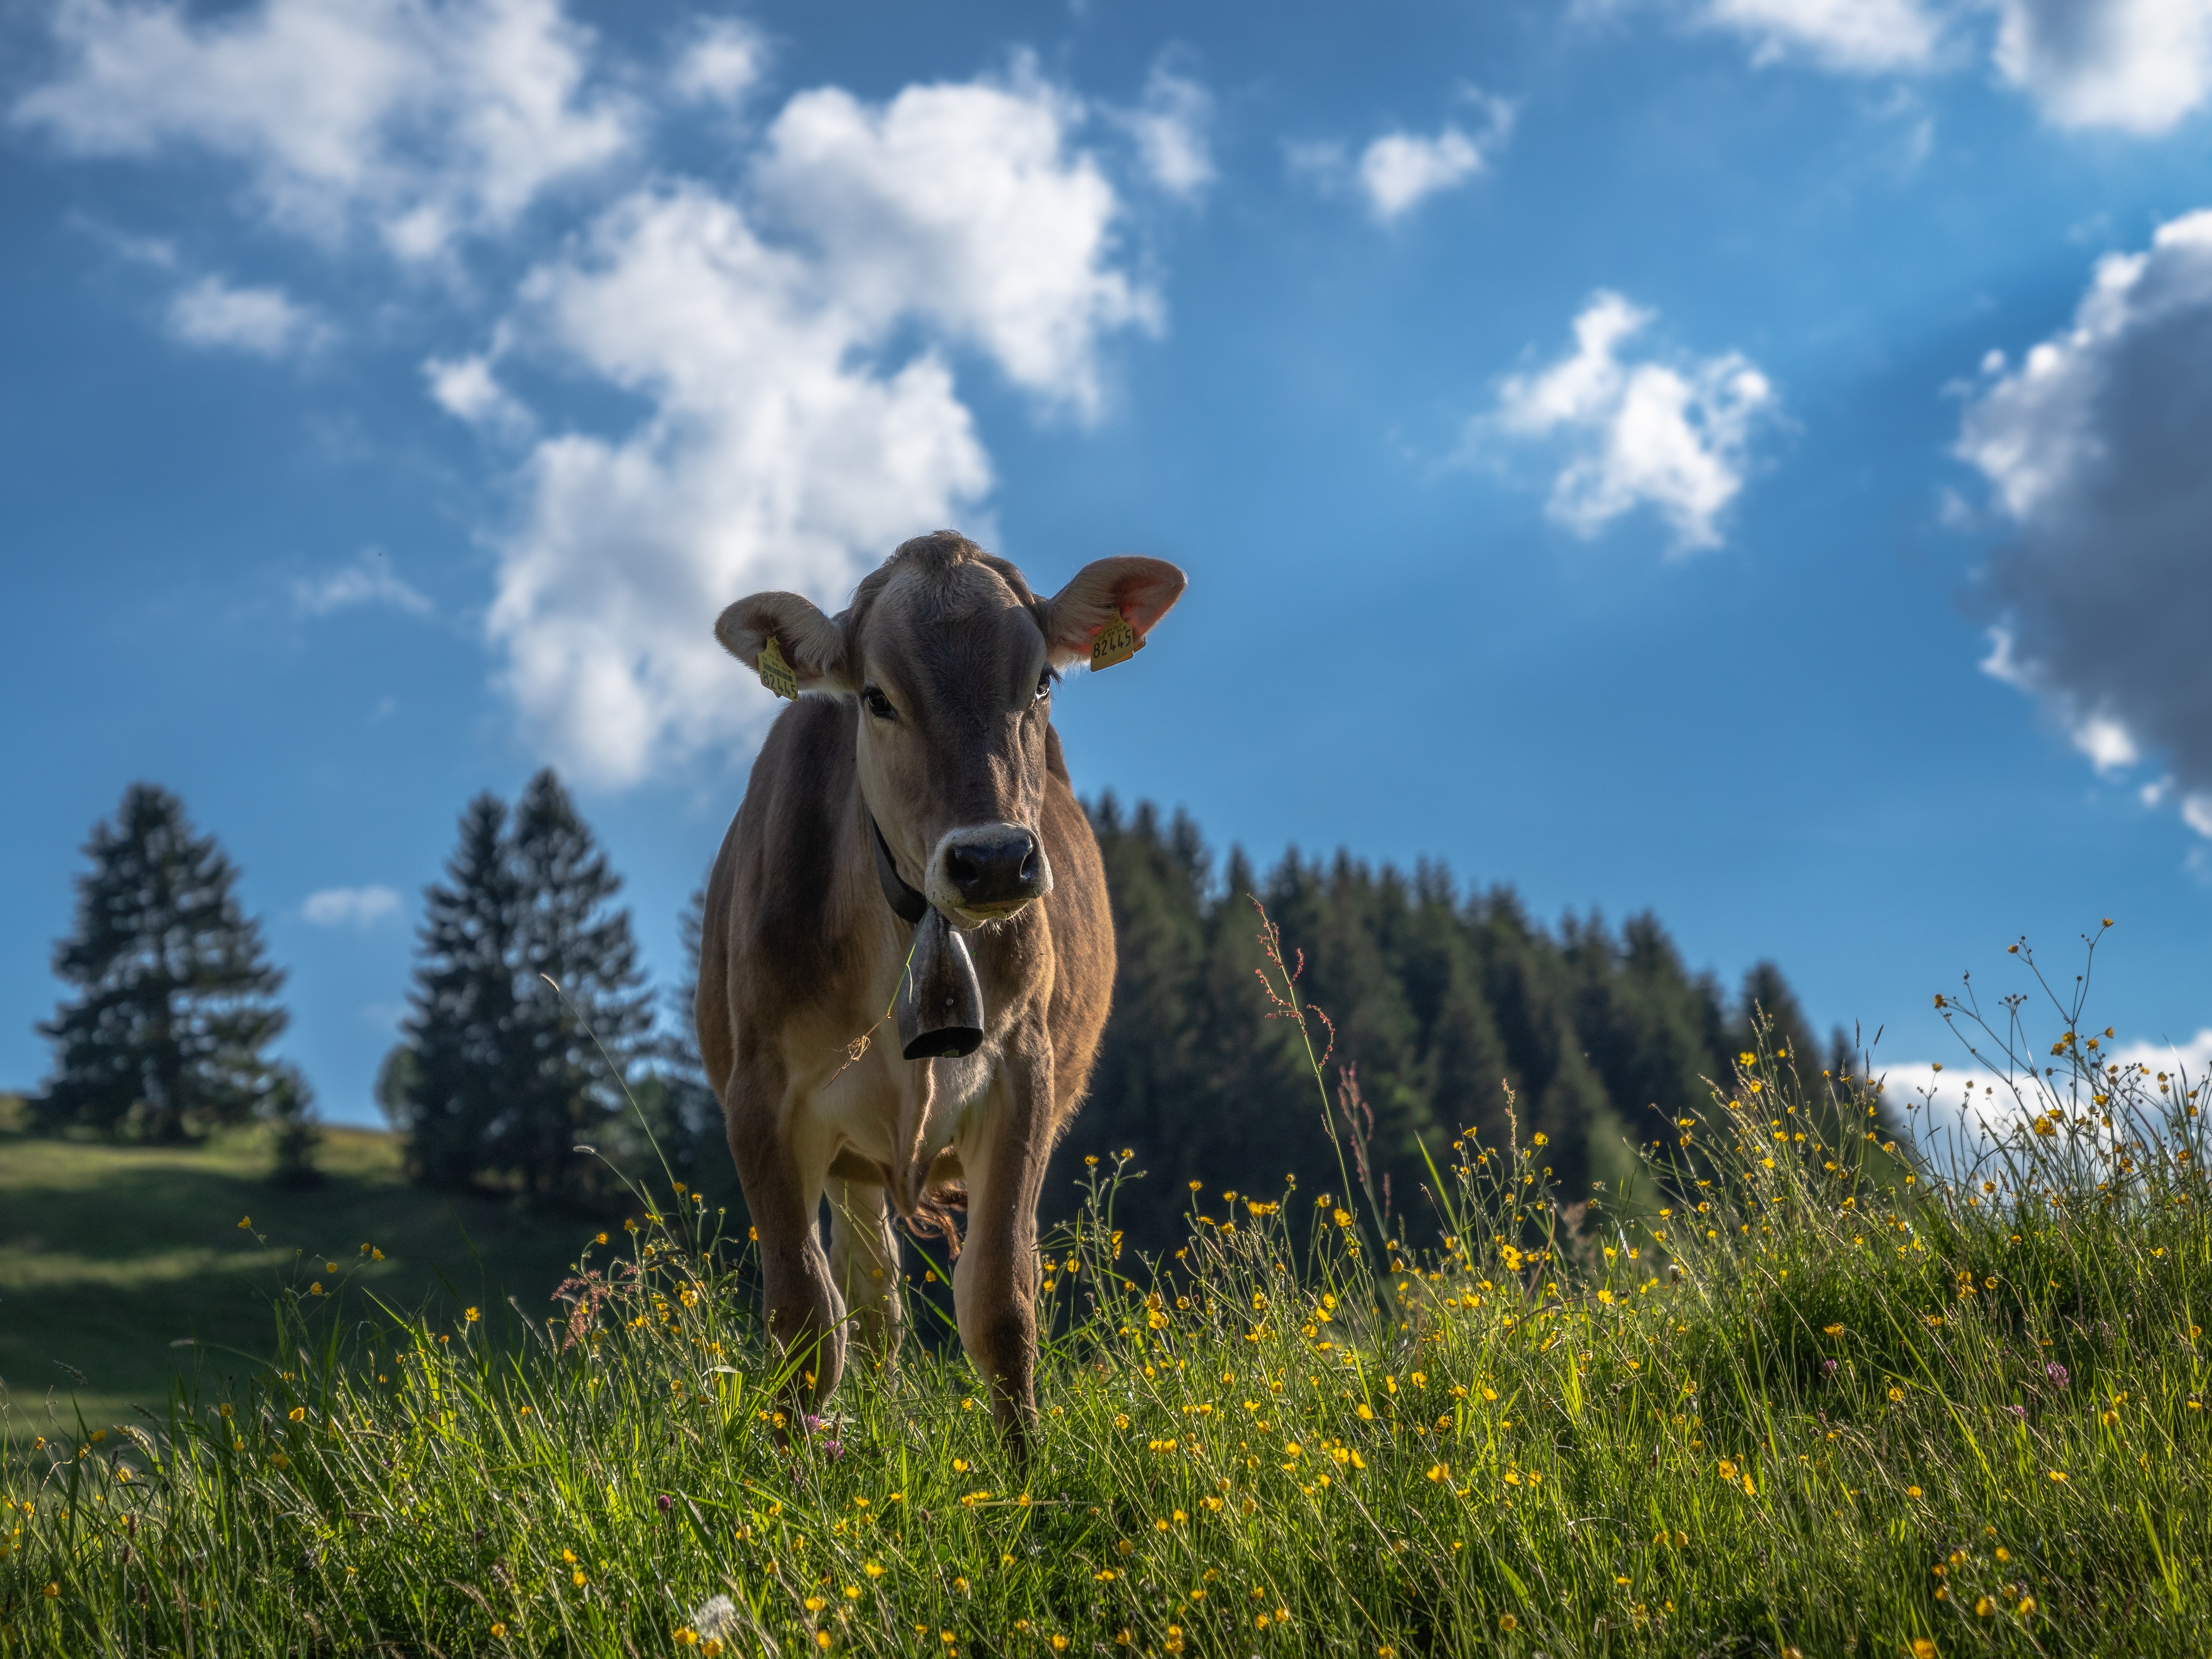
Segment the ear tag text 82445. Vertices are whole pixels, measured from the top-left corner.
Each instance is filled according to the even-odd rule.
[[[1090,666],[1095,672],[1127,661],[1145,647],[1147,641],[1135,634],[1125,617],[1116,613],[1095,637],[1091,648]]]
[[[795,676],[781,653],[776,636],[769,635],[763,643],[757,656],[757,669],[761,683],[776,696],[796,701],[798,690]]]

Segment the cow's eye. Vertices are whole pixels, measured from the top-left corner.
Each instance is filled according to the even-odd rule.
[[[1035,701],[1041,702],[1049,698],[1055,677],[1050,668],[1047,667],[1042,672],[1034,694]]]
[[[893,720],[896,719],[896,710],[879,689],[872,684],[866,687],[862,693],[862,698],[870,713],[878,720]]]

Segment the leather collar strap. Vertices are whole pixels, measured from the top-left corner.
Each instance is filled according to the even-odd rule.
[[[888,845],[871,811],[868,815],[875,845],[877,869],[882,890],[893,912],[910,925],[920,925],[931,908],[924,894],[908,884],[898,873]]]

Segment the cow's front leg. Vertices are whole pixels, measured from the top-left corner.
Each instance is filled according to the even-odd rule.
[[[831,1215],[830,1267],[847,1308],[855,1316],[858,1338],[863,1349],[880,1365],[890,1362],[902,1340],[904,1326],[903,1306],[899,1289],[899,1243],[887,1194],[882,1185],[848,1182],[833,1172],[829,1186]]]
[[[803,1180],[793,1149],[771,1127],[781,1091],[754,1093],[745,1103],[757,1110],[730,1113],[729,1141],[757,1241],[767,1329],[793,1366],[791,1393],[796,1412],[817,1407],[836,1387],[843,1364],[843,1307],[822,1243],[817,1216],[821,1190]]]
[[[993,1414],[1018,1457],[1026,1459],[1036,1418],[1035,1388],[1037,1343],[1035,1304],[1039,1276],[1036,1214],[1049,1144],[1052,1057],[1043,1033],[1023,1033],[1006,1045],[1000,1075],[979,1111],[971,1112],[957,1139],[968,1188],[968,1221],[964,1243],[953,1275],[957,1320],[964,1350],[989,1387]]]

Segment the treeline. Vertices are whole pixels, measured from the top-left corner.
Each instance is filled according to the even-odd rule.
[[[1145,804],[1126,812],[1109,793],[1089,808],[1103,851],[1121,951],[1114,1008],[1089,1095],[1047,1182],[1048,1212],[1072,1210],[1084,1158],[1133,1154],[1116,1221],[1142,1247],[1171,1244],[1191,1204],[1220,1206],[1224,1190],[1273,1196],[1292,1172],[1309,1193],[1340,1186],[1340,1150],[1415,1231],[1430,1228],[1427,1162],[1467,1127],[1502,1139],[1509,1110],[1569,1192],[1618,1187],[1635,1169],[1634,1146],[1674,1139],[1759,1036],[1809,1070],[1849,1067],[1840,1036],[1823,1056],[1780,970],[1762,962],[1731,995],[1708,973],[1692,973],[1655,916],[1632,916],[1616,933],[1595,915],[1538,925],[1508,887],[1463,893],[1440,865],[1376,868],[1341,852],[1327,863],[1290,854],[1264,876],[1236,848],[1218,870],[1195,823]],[[624,1177],[674,1178],[739,1209],[719,1108],[700,1068],[690,1012],[698,954],[700,896],[680,920],[690,975],[655,1007],[609,860],[550,769],[511,807],[488,792],[468,805],[443,879],[426,889],[407,1016],[374,1085],[415,1179],[437,1188],[509,1190],[538,1203],[590,1207],[620,1199]],[[158,1141],[188,1140],[258,1117],[274,1124],[281,1170],[309,1179],[316,1130],[305,1080],[265,1051],[287,1023],[258,925],[238,903],[235,867],[167,791],[137,784],[88,843],[75,934],[56,948],[55,971],[81,994],[40,1029],[55,1042],[56,1073],[33,1110],[41,1126]],[[1325,1077],[1337,1142],[1298,1032],[1265,987],[1261,905],[1279,935],[1317,1043],[1334,1042]]]
[[[1524,1146],[1543,1134],[1542,1157],[1569,1193],[1619,1185],[1634,1170],[1633,1146],[1678,1139],[1677,1120],[1698,1115],[1754,1040],[1754,1020],[1767,1022],[1765,1040],[1815,1071],[1850,1065],[1840,1035],[1824,1054],[1780,969],[1763,961],[1730,996],[1711,973],[1692,973],[1657,919],[1646,912],[1613,931],[1597,916],[1565,918],[1555,933],[1534,922],[1510,887],[1462,894],[1441,865],[1376,868],[1341,851],[1326,863],[1290,853],[1264,877],[1235,848],[1218,873],[1198,827],[1180,811],[1167,820],[1149,803],[1126,813],[1109,793],[1090,809],[1105,859],[1121,956],[1115,1008],[1091,1091],[1048,1187],[1058,1202],[1081,1158],[1129,1152],[1144,1176],[1121,1193],[1115,1218],[1136,1242],[1163,1247],[1181,1235],[1189,1205],[1219,1214],[1223,1191],[1273,1196],[1292,1172],[1308,1193],[1337,1188],[1340,1165],[1296,1023],[1280,1017],[1258,971],[1266,964],[1257,900],[1279,932],[1300,994],[1334,1024],[1328,1103],[1340,1130],[1365,1150],[1374,1185],[1416,1231],[1431,1226],[1424,1149],[1441,1164],[1455,1135],[1470,1127],[1502,1141],[1510,1108]]]

